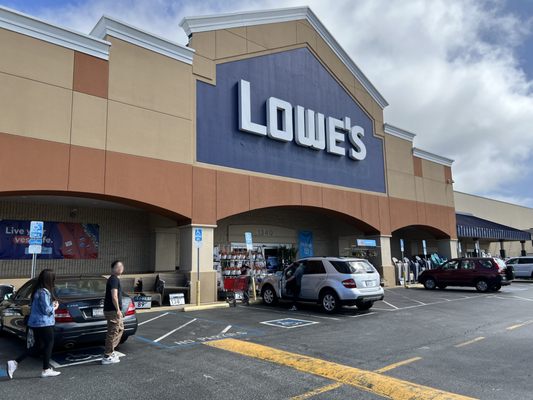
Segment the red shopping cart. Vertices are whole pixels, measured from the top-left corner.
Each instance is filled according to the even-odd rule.
[[[226,301],[231,305],[235,307],[238,299],[242,300],[243,304],[249,305],[249,276],[241,276],[239,277],[226,277],[224,280],[224,289],[226,293]]]

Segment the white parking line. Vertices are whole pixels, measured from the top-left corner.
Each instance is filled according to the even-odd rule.
[[[140,326],[152,321],[156,320],[156,319],[160,318],[169,314],[169,312],[167,312],[165,313],[150,319],[146,321],[144,321],[140,323],[138,323],[138,326]]]
[[[389,303],[384,300],[382,300],[383,303],[395,309],[399,309],[400,308]]]
[[[232,325],[228,325],[224,330],[222,330],[220,334],[224,334],[226,333],[231,329]]]
[[[158,342],[174,333],[192,323],[196,321],[197,319],[195,318],[193,319],[181,326],[171,331],[157,339],[154,340],[154,342]]]
[[[362,314],[349,316],[347,317],[354,318],[363,317],[368,315],[377,314],[374,312],[370,312],[368,313]]]

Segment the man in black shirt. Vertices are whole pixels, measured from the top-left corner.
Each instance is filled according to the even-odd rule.
[[[122,309],[122,293],[120,280],[120,276],[124,270],[124,266],[122,262],[118,260],[111,263],[112,274],[107,281],[104,305],[104,312],[107,322],[107,333],[105,343],[105,349],[104,356],[102,360],[102,364],[106,365],[120,362],[119,358],[114,351],[120,342],[124,329]]]

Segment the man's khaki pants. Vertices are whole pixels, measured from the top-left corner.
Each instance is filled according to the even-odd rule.
[[[111,355],[120,342],[124,329],[123,318],[119,318],[117,311],[105,311],[104,314],[107,321],[107,333],[105,343],[105,355]]]

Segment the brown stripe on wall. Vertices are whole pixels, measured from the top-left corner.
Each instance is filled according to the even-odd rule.
[[[108,61],[104,60],[85,54],[79,52],[75,52],[74,57],[74,66],[73,89],[76,91],[95,96],[96,96],[108,99],[109,66]]]
[[[421,158],[413,156],[414,174],[415,176],[419,177],[423,177],[422,160]]]

